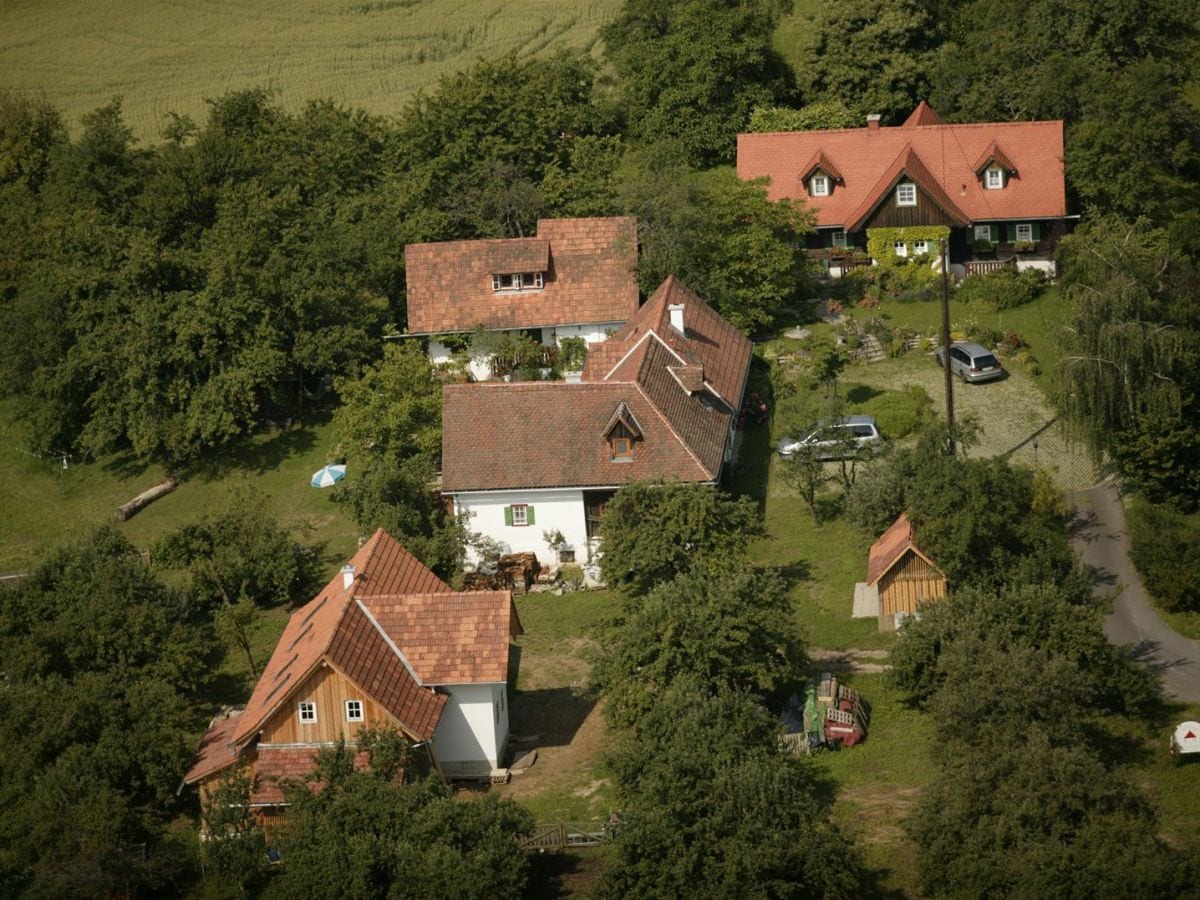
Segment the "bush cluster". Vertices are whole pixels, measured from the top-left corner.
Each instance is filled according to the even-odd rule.
[[[1030,269],[1019,272],[1011,267],[998,271],[967,277],[958,288],[956,294],[957,299],[985,311],[993,312],[1015,308],[1029,303],[1041,293],[1046,283],[1046,277],[1040,270]]]
[[[1200,542],[1197,538],[1198,526],[1187,516],[1166,505],[1156,505],[1137,499],[1129,508],[1128,519],[1132,544],[1131,556],[1150,593],[1168,611],[1200,611],[1200,590],[1196,586],[1195,573],[1200,570]]]

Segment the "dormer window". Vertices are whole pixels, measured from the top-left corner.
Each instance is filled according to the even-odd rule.
[[[899,183],[896,189],[896,202],[898,206],[909,207],[917,205],[917,195],[915,183]]]
[[[818,173],[813,175],[810,181],[810,192],[813,197],[824,197],[829,196],[830,191],[829,180],[828,176],[823,173]]]
[[[984,180],[985,188],[990,190],[1001,189],[1005,187],[1005,179],[1003,170],[996,167],[989,167],[984,174]]]
[[[492,275],[492,286],[493,292],[501,292],[543,289],[544,283],[544,274],[540,272],[529,272],[525,273],[501,273]]]
[[[635,441],[644,435],[640,425],[626,404],[622,401],[617,407],[604,430],[604,436],[608,444],[610,461],[615,462],[633,462]]]
[[[619,429],[617,429],[610,438],[611,460],[616,461],[628,460],[632,461],[633,457],[633,441],[631,436],[617,433]]]

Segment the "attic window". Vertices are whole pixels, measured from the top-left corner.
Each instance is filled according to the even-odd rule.
[[[985,172],[985,185],[986,189],[1001,189],[1005,187],[1004,173],[1001,169],[994,167],[989,167]]]
[[[609,436],[610,460],[614,462],[633,461],[633,442],[634,436],[629,429],[619,423],[612,428]]]
[[[317,722],[317,713],[315,701],[300,701],[298,705],[298,713],[300,724],[312,724]]]
[[[822,173],[819,173],[812,176],[810,180],[810,191],[812,196],[817,197],[822,197],[829,196],[829,181],[828,176]]]
[[[364,720],[363,702],[358,699],[345,700],[346,720],[352,722],[360,722]]]
[[[511,273],[492,274],[492,286],[493,292],[503,292],[542,289],[544,285],[544,272]]]
[[[902,183],[897,185],[896,192],[896,201],[898,206],[917,206],[917,201],[916,186],[911,183]]]

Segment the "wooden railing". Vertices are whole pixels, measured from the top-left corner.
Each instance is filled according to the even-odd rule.
[[[597,846],[612,839],[612,829],[603,823],[559,823],[536,826],[532,834],[518,842],[520,849],[540,851],[563,849],[569,847],[586,847]]]
[[[969,260],[965,262],[966,275],[982,274],[1001,271],[1007,268],[1016,267],[1017,263],[1016,256],[1011,258],[1000,260]]]

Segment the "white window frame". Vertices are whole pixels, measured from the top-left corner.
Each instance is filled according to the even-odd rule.
[[[1026,241],[1033,242],[1032,223],[1020,223],[1016,225],[1016,241]]]
[[[832,247],[844,249],[847,245],[847,235],[845,231],[841,230],[832,232]]]
[[[317,723],[317,706],[315,701],[307,700],[303,700],[298,702],[298,717],[300,724],[304,725]]]
[[[352,722],[360,722],[364,721],[364,705],[362,699],[347,699],[345,702],[345,712],[347,721]]]
[[[974,227],[974,241],[992,241],[992,226],[989,224],[976,224]]]
[[[902,241],[893,241],[893,252],[896,257],[904,258],[908,256],[908,251],[906,242]]]
[[[914,255],[919,256],[930,252],[927,240],[916,240],[914,243]]]
[[[984,185],[986,189],[992,190],[999,189],[1003,189],[1005,185],[1004,173],[1002,169],[995,167],[988,167],[985,171]]]
[[[916,185],[910,182],[904,182],[897,185],[896,190],[896,200],[897,206],[908,207],[912,207],[917,205],[917,192]]]
[[[829,179],[827,175],[818,173],[812,176],[810,180],[810,188],[812,196],[817,197],[826,197],[830,195],[829,183]]]
[[[512,527],[528,527],[528,504],[511,504],[512,516]]]

